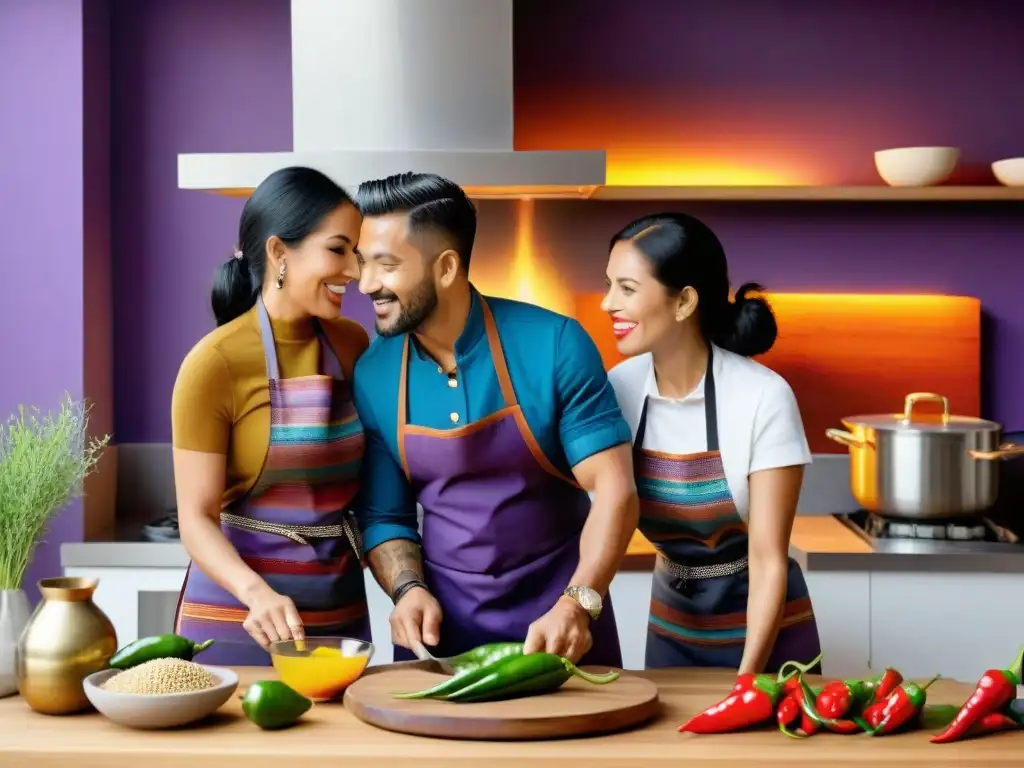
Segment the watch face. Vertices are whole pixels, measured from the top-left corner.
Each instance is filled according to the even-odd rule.
[[[578,587],[573,589],[574,596],[586,611],[591,612],[601,609],[601,602],[600,597],[596,591],[586,587]]]

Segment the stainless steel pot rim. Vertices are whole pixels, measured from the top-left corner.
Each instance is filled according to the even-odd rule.
[[[940,433],[966,433],[984,431],[1001,431],[1002,427],[999,423],[981,418],[964,416],[950,416],[947,422],[937,418],[933,421],[921,419],[915,419],[907,423],[904,414],[870,414],[842,418],[842,423],[849,429],[864,427],[881,430],[913,433],[917,432]]]

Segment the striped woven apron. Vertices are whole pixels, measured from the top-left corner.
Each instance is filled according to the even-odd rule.
[[[277,592],[291,598],[299,611],[307,636],[341,635],[370,641],[370,634],[360,538],[349,508],[356,494],[364,448],[363,429],[352,400],[350,387],[338,358],[318,325],[321,374],[281,380],[271,324],[261,297],[258,303],[259,321],[269,380],[271,423],[269,445],[263,469],[253,489],[221,512],[221,529],[245,562]],[[201,656],[204,663],[241,666],[269,664],[269,656],[242,628],[248,609],[199,569],[190,564],[178,605],[175,632],[198,642],[212,637],[216,642]]]
[[[706,452],[680,455],[643,449],[649,401],[645,399],[634,443],[634,462],[640,506],[639,529],[658,551],[654,573],[646,649],[646,667],[698,666],[739,668],[744,650],[749,579],[747,526],[737,512],[727,481],[719,449],[713,358],[709,351],[705,384]],[[819,654],[819,638],[807,586],[798,564],[790,557],[786,600],[782,613],[780,630],[765,671],[775,671],[786,661],[810,662]]]

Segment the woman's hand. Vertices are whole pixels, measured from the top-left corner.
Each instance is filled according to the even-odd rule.
[[[303,625],[297,609],[292,599],[276,592],[264,584],[247,602],[249,613],[243,623],[243,628],[265,649],[273,642],[284,640],[302,639],[304,635]]]

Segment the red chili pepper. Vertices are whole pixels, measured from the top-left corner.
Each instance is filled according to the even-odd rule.
[[[896,732],[913,721],[921,714],[927,699],[927,689],[941,676],[937,675],[922,687],[912,682],[902,684],[885,699],[881,714],[881,718],[877,725],[871,728],[869,732],[873,735],[887,735]]]
[[[884,701],[904,680],[902,674],[897,670],[893,668],[887,668],[881,676],[872,681],[872,695],[869,702],[871,704]]]
[[[739,676],[730,694],[722,700],[678,727],[678,731],[704,734],[729,732],[760,724],[771,718],[782,695],[785,683],[792,676],[783,676],[780,668],[779,680],[767,674],[746,674]],[[805,666],[788,661],[783,667],[795,666],[799,674],[820,661],[821,653],[817,658]]]
[[[878,727],[882,720],[886,702],[883,700],[871,704],[862,712],[862,717],[865,722],[870,728],[874,729]]]
[[[789,730],[798,717],[800,720],[799,730],[803,732],[803,736],[813,735],[819,730],[820,726],[806,716],[802,708],[802,702],[805,696],[798,679],[795,683],[795,689],[784,698],[785,710],[780,704],[778,719],[780,730],[786,735],[795,738],[802,738],[801,734],[794,733]],[[815,696],[816,692],[812,690],[811,695]]]
[[[844,720],[833,718],[824,718],[817,711],[814,704],[817,697],[813,691],[800,676],[800,683],[803,694],[800,702],[802,711],[801,730],[805,736],[812,735],[822,728],[834,728],[841,733],[846,727]],[[862,732],[870,729],[859,716],[850,716],[849,720],[854,723]],[[786,729],[781,729],[785,734],[794,738],[802,738],[803,736],[790,732]]]
[[[1021,684],[1022,670],[1024,663],[1024,645],[1012,666],[1007,669],[991,669],[985,672],[977,684],[976,689],[958,712],[956,717],[946,730],[930,739],[930,743],[949,743],[966,736],[971,727],[986,715],[1000,710],[1015,697],[1016,686]]]
[[[769,675],[746,674],[739,677],[730,694],[719,702],[693,717],[677,729],[681,732],[701,733],[703,734],[728,732],[756,725],[770,718],[774,712],[775,704],[781,695],[781,686]]]
[[[828,723],[826,727],[831,732],[846,735],[865,732],[865,728],[860,724],[854,720],[850,719],[837,719]]]
[[[862,706],[871,700],[874,692],[874,683],[870,681],[855,681],[833,681],[823,687],[816,700],[816,708],[823,717],[831,719],[845,718],[848,714],[858,712]]]
[[[993,712],[984,716],[975,723],[969,730],[966,736],[968,738],[1009,730],[1016,730],[1022,728],[1022,724],[1014,717],[1004,712]]]

